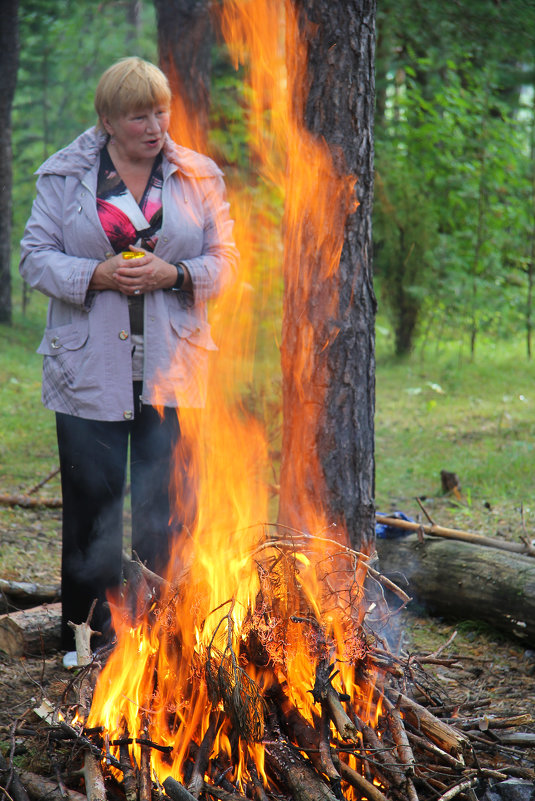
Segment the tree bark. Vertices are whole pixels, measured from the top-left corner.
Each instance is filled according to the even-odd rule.
[[[206,149],[210,100],[211,49],[214,39],[209,0],[154,0],[157,19],[158,46],[160,66],[168,77],[173,95],[170,132],[179,144],[201,151]]]
[[[29,610],[16,612],[0,616],[0,650],[11,657],[19,657],[25,655],[32,655],[37,656],[58,648],[60,644],[61,624],[61,603],[38,606]]]
[[[400,574],[408,580],[408,593],[432,613],[452,619],[482,621],[510,636],[518,637],[524,644],[535,645],[535,562],[534,558],[457,541],[426,538],[421,543],[417,535],[390,540],[376,539],[381,571],[399,583]]]
[[[351,546],[370,553],[374,545],[374,329],[375,299],[372,284],[371,214],[373,185],[373,141],[375,0],[356,0],[350,3],[328,0],[291,0],[288,9],[297,19],[295,42],[290,24],[287,47],[289,88],[294,118],[330,156],[317,171],[316,185],[311,184],[301,207],[294,207],[303,175],[315,169],[302,145],[289,149],[285,242],[285,288],[281,352],[283,379],[283,433],[279,522],[302,530],[312,528],[307,507],[320,507],[325,523],[346,532]],[[299,62],[306,62],[306,75],[299,74]],[[318,208],[331,215],[323,219]],[[298,230],[290,225],[296,217]]]
[[[61,788],[58,783],[34,773],[27,771],[21,771],[20,778],[30,797],[39,801],[46,798],[49,801],[87,801],[87,796],[69,788]],[[64,792],[67,793],[66,797]]]
[[[25,582],[11,581],[0,578],[0,613],[13,611],[22,607],[26,608],[56,601],[60,598],[61,589],[59,585],[40,585],[30,582]]]
[[[2,77],[0,93],[0,323],[10,324],[12,320],[11,279],[12,182],[11,112],[17,77],[19,53],[18,16],[18,0],[4,0],[2,7],[2,22],[0,26],[0,73]]]
[[[275,773],[282,776],[285,784],[291,792],[294,801],[336,801],[336,798],[331,790],[324,782],[319,774],[315,772],[310,763],[304,759],[296,748],[281,738],[275,738],[271,737],[265,750],[267,764]]]

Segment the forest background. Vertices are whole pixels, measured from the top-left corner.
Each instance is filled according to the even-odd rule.
[[[377,13],[374,238],[374,273],[379,306],[377,325],[377,506],[414,513],[416,495],[461,526],[517,538],[533,519],[532,482],[535,431],[532,350],[535,232],[535,5],[528,0],[449,2],[380,1]],[[44,324],[44,299],[24,288],[17,274],[18,245],[34,194],[34,171],[45,158],[94,123],[93,92],[100,73],[116,58],[134,53],[158,61],[155,13],[151,3],[78,0],[26,0],[19,6],[20,60],[12,118],[13,155],[12,312],[1,327],[1,406],[0,480],[3,488],[13,491],[29,485],[52,469],[55,458],[53,416],[38,407],[40,360],[34,353]],[[242,74],[232,66],[223,46],[214,43],[211,54],[210,153],[224,169],[228,182],[239,185],[277,220],[282,214],[282,198],[259,182],[247,148],[247,101]],[[281,383],[275,332],[280,325],[282,281],[273,283],[272,315],[260,325],[254,384],[246,388],[251,408],[270,419],[275,460]],[[440,469],[457,472],[463,489],[460,496],[440,498]],[[258,261],[258,285],[280,255],[267,241]]]

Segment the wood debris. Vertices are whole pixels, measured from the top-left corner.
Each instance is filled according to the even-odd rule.
[[[291,622],[304,630],[316,653],[315,682],[307,689],[314,701],[312,717],[306,719],[292,699],[292,689],[276,676],[264,690],[245,671],[248,664],[264,666],[270,662],[256,626],[277,609],[267,603],[267,593],[259,601],[258,619],[253,611],[238,653],[230,645],[224,654],[213,647],[207,651],[203,674],[211,704],[209,724],[203,735],[192,728],[179,746],[184,750],[183,776],[168,776],[160,785],[151,769],[151,755],[156,752],[172,759],[174,747],[157,740],[147,727],[150,710],[143,706],[138,733],[124,730],[119,740],[113,740],[102,726],[88,731],[84,726],[91,690],[107,652],[92,660],[88,654],[88,640],[82,647],[86,664],[73,679],[71,687],[59,704],[64,721],[50,715],[34,731],[46,736],[52,748],[72,748],[72,764],[83,765],[85,789],[91,800],[122,799],[129,801],[190,801],[194,799],[232,801],[342,801],[366,799],[370,801],[448,801],[472,789],[513,776],[535,780],[531,714],[494,716],[485,699],[453,699],[425,672],[425,663],[463,673],[463,662],[444,654],[451,642],[431,655],[394,654],[387,642],[360,622],[355,623],[355,642],[361,649],[353,664],[354,677],[367,692],[367,707],[373,714],[364,719],[336,679],[340,664],[332,659],[331,632],[315,615],[304,597],[297,592]],[[136,565],[129,571],[137,592],[126,586],[124,596],[132,600],[134,614],[161,615],[160,599],[171,587]],[[361,557],[335,543],[337,554],[363,570],[372,604],[364,603],[383,621],[392,613],[386,608],[375,566],[371,575]],[[262,588],[265,594],[275,574],[289,576],[293,544],[278,543],[274,554],[262,563]],[[266,779],[260,778],[258,766],[246,750],[239,776],[235,758],[241,743],[256,743],[264,748]],[[231,744],[230,754],[215,744],[223,730]],[[232,602],[220,619],[231,634]],[[171,591],[180,593],[180,583],[188,580],[187,570]],[[136,761],[129,749],[137,744],[142,757]],[[63,777],[66,783],[80,789],[72,774]],[[157,695],[158,676],[154,676],[154,691]],[[399,593],[400,608],[406,603]],[[88,623],[85,636],[91,636]]]
[[[28,610],[13,612],[0,616],[0,650],[12,657],[18,657],[31,654],[37,655],[49,652],[59,647],[61,632],[61,603],[41,605]]]

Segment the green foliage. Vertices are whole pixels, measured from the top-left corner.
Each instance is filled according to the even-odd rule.
[[[469,8],[435,3],[383,5],[379,14],[378,79],[378,114],[376,128],[377,187],[374,224],[375,258],[379,297],[384,301],[395,335],[395,350],[399,355],[410,351],[419,332],[428,338],[461,330],[473,353],[480,335],[506,336],[521,329],[526,319],[526,267],[535,230],[535,211],[532,199],[533,169],[529,143],[535,114],[532,101],[534,74],[533,38],[535,10],[516,0],[506,10],[476,0]]]
[[[209,147],[211,153],[217,162],[224,165],[230,165],[243,171],[251,172],[248,131],[247,126],[247,92],[243,68],[235,69],[224,46],[218,45],[213,48],[212,59],[211,92]]]
[[[157,60],[156,35],[152,3],[145,3],[139,24],[134,25],[128,14],[134,3],[117,0],[105,0],[97,4],[91,0],[26,0],[20,6],[20,29],[21,45],[19,74],[12,119],[13,135],[14,210],[13,249],[15,253],[30,209],[35,187],[34,171],[47,156],[67,144],[76,136],[95,122],[93,99],[95,87],[102,71],[119,58],[134,55]]]

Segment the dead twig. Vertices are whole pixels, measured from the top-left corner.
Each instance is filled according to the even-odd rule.
[[[477,785],[478,781],[477,777],[461,781],[450,788],[437,799],[437,801],[449,801],[463,792]]]
[[[420,508],[428,520],[431,525],[435,525],[434,521],[429,514],[421,501],[417,496],[416,500]]]
[[[60,467],[55,468],[50,472],[40,481],[34,486],[27,490],[26,495],[32,495],[36,492],[53,478],[60,473]]]
[[[460,530],[452,529],[436,525],[424,525],[417,523],[396,518],[392,518],[380,515],[376,515],[376,519],[377,523],[415,532],[422,530],[426,535],[450,539],[461,540],[486,547],[490,547],[531,556],[535,556],[535,548],[530,545],[491,538],[481,535]]]

